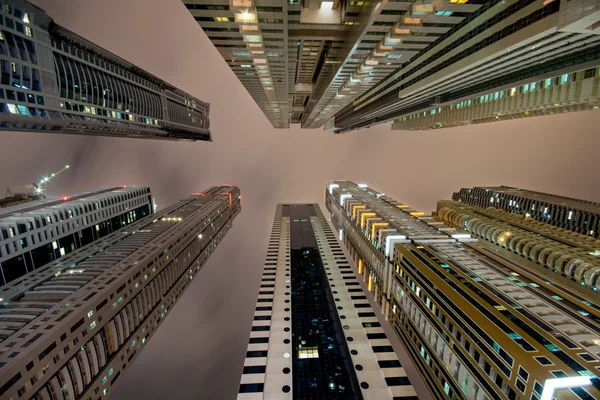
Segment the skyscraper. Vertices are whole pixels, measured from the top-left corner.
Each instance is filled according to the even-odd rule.
[[[450,30],[482,7],[484,0],[457,0],[443,1],[441,7],[422,1],[314,1],[286,0],[271,1],[259,0],[182,0],[223,57],[275,128],[287,128],[292,124],[300,124],[304,128],[317,128],[322,126],[347,104],[351,104],[367,90],[438,41]]]
[[[43,10],[24,0],[4,0],[0,8],[0,130],[32,131],[155,139],[184,140],[194,141],[199,140],[210,141],[209,105],[56,24]]]
[[[317,204],[279,204],[276,210],[274,221],[239,390],[238,400],[255,399],[338,399],[417,400],[416,394],[362,289]]]
[[[467,15],[462,14],[458,24],[448,25],[446,21],[452,20],[461,7],[468,7],[473,1],[448,1],[431,2],[423,12],[416,10],[417,3],[400,18],[400,28],[406,29],[401,44],[419,34],[432,24],[444,28],[442,36],[436,39],[409,60],[403,60],[401,65],[335,114],[334,120],[329,122],[327,128],[338,133],[342,133],[394,120],[393,129],[428,129],[447,126],[464,125],[560,112],[598,108],[598,94],[600,55],[600,5],[597,1],[579,0],[487,0],[473,12]]]
[[[227,232],[241,209],[239,188],[231,186],[218,186],[192,195],[157,213],[137,221],[94,242],[0,289],[0,326],[0,398],[54,399],[59,398],[97,399],[108,396],[126,369],[140,352]]]
[[[112,187],[74,194],[66,197],[45,199],[0,209],[0,285],[10,282],[86,245],[153,213],[153,202],[149,187]]]
[[[492,207],[516,214],[521,215],[521,219],[528,218],[598,239],[600,235],[600,203],[522,189],[505,186],[498,187],[485,187],[463,188],[452,194],[452,200],[459,201],[467,205],[472,205],[484,208]]]
[[[593,295],[590,291],[597,292],[600,288],[600,257],[600,240],[549,225],[532,219],[493,208],[484,209],[454,201],[438,201],[437,216],[448,226],[463,229],[473,236],[479,238],[496,251],[500,251],[512,257],[518,256],[519,262],[526,262],[529,267],[537,270],[543,274],[550,274],[563,285],[569,285],[573,291],[581,291],[585,295]]]
[[[482,234],[479,241],[460,227],[465,218],[440,205],[440,218],[426,215],[364,185],[346,181],[333,181],[326,186],[326,204],[332,215],[332,220],[350,253],[356,258],[355,267],[367,279],[387,318],[405,346],[434,399],[594,399],[600,397],[600,331],[597,293],[589,288],[576,289],[564,283],[572,278],[567,270],[567,277],[536,266],[528,250],[521,256],[484,239],[497,236],[491,222],[477,232]],[[587,273],[584,278],[596,281],[600,269],[578,262],[569,266]],[[554,265],[561,268],[566,257],[562,257]],[[453,227],[444,224],[443,219],[451,219]],[[549,239],[559,242],[560,238],[547,235]]]

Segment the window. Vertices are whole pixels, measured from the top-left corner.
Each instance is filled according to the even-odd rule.
[[[252,331],[270,331],[270,326],[266,325],[268,326],[252,326],[251,332]]]
[[[268,337],[260,337],[254,338],[256,337],[252,337],[249,339],[249,343],[253,344],[264,343],[268,343],[269,339]]]
[[[263,351],[247,351],[246,356],[246,358],[267,357],[267,351],[265,350]]]
[[[214,21],[217,22],[230,22],[230,19],[227,17],[213,17]]]
[[[266,366],[245,366],[243,370],[243,374],[250,374],[265,373],[266,371]]]
[[[386,352],[392,352],[394,351],[392,347],[393,346],[372,346],[372,348],[373,352],[377,353]]]
[[[543,356],[535,357],[535,359],[542,365],[553,365],[553,363],[547,358]]]
[[[316,347],[307,347],[298,350],[298,359],[315,358],[319,358],[318,348]]]
[[[378,361],[379,367],[382,368],[398,368],[402,367],[401,363],[397,360],[381,360],[383,361]]]
[[[519,376],[525,380],[526,381],[528,380],[529,374],[525,369],[520,366],[518,372]]]
[[[382,339],[387,339],[387,338],[386,334],[382,332],[383,333],[367,333],[367,337],[369,340]]]
[[[264,388],[264,384],[262,383],[254,383],[250,384],[240,384],[239,393],[252,393],[263,392]]]
[[[410,385],[410,380],[406,377],[386,377],[385,380],[388,386],[401,386]]]

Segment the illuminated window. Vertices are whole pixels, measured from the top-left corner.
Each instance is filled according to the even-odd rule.
[[[230,19],[227,17],[215,17],[213,18],[215,22],[230,22]]]
[[[10,113],[14,114],[18,114],[19,113],[16,106],[13,104],[9,104],[11,103],[7,104],[8,108],[10,112]]]
[[[565,84],[568,83],[569,78],[569,74],[565,74],[561,76],[560,81],[561,84]]]
[[[252,66],[253,65],[243,64],[240,66],[243,68],[251,68]]]
[[[25,106],[19,105],[17,106],[20,113],[20,114],[25,115],[31,115],[27,107]]]
[[[445,17],[450,16],[454,13],[451,11],[437,11],[435,14],[435,16],[441,16]]]
[[[468,0],[450,0],[450,3],[453,4],[464,4],[468,2]]]
[[[32,37],[32,31],[30,27],[25,27],[25,32],[27,36]]]
[[[29,21],[30,23],[29,18],[27,13],[24,13],[23,16],[23,20],[25,23],[29,23]]]
[[[298,350],[298,358],[302,359],[313,358],[319,358],[318,350],[317,347],[309,347],[307,348],[303,348]]]
[[[96,326],[96,321],[92,321],[94,322],[90,323],[90,329],[94,329]]]

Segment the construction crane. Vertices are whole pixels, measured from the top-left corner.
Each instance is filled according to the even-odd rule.
[[[43,199],[46,197],[42,193],[47,184],[66,170],[70,169],[70,165],[67,164],[61,169],[42,178],[39,183],[34,183],[20,186],[12,187],[6,189],[0,190],[0,192],[4,192],[4,197],[0,201],[0,208],[28,202]]]

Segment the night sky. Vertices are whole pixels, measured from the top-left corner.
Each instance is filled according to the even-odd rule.
[[[459,187],[506,184],[600,202],[598,163],[600,112],[591,111],[425,132],[393,132],[387,124],[339,136],[322,130],[274,130],[180,0],[34,0],[60,24],[193,95],[211,103],[211,126],[214,142],[179,143],[148,140],[116,139],[34,133],[0,133],[0,188],[36,182],[45,174],[70,163],[73,168],[59,177],[48,191],[61,195],[90,188],[125,184],[150,186],[160,208],[210,186],[227,183],[239,186],[243,194],[243,209],[234,226],[140,356],[123,377],[111,399],[235,399],[243,363],[270,229],[277,202],[323,202],[325,181],[332,179],[358,180],[420,210],[431,213],[438,199],[448,199]]]

